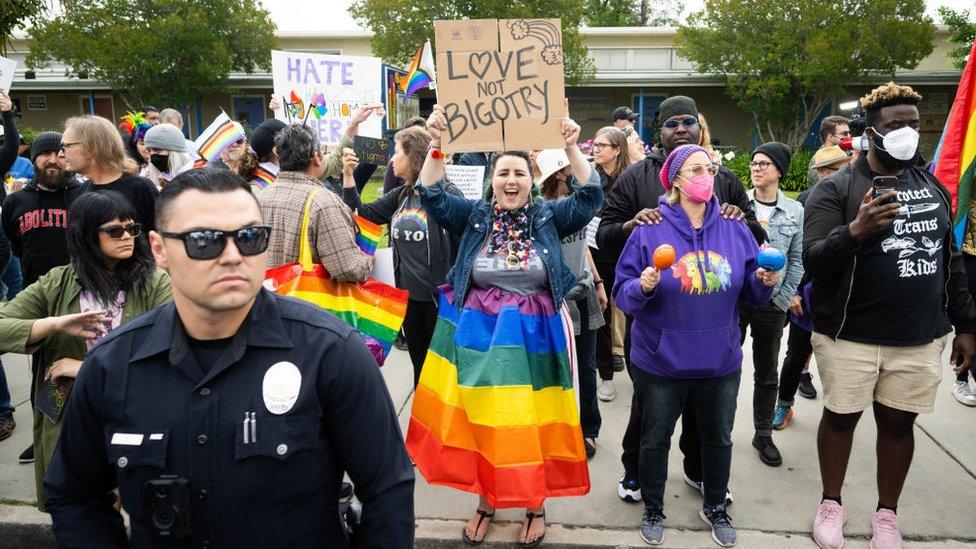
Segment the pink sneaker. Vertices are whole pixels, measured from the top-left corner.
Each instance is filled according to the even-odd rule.
[[[896,514],[890,510],[886,509],[881,509],[874,514],[872,521],[872,525],[873,535],[869,545],[870,549],[902,549],[902,540]]]
[[[818,546],[822,549],[841,549],[845,542],[843,532],[843,527],[846,521],[846,515],[843,507],[836,502],[831,500],[824,500],[820,505],[814,522],[813,533],[813,539]]]

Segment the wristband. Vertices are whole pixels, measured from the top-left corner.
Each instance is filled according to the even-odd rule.
[[[603,284],[603,281],[601,280],[595,280],[594,283],[595,286],[598,286]]]
[[[439,160],[444,158],[444,154],[441,151],[439,147],[435,147],[433,143],[431,143],[428,148],[428,152],[433,159]]]

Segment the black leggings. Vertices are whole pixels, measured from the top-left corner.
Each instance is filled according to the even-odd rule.
[[[409,299],[403,325],[403,330],[414,372],[414,388],[418,383],[422,368],[432,337],[436,323],[438,311],[437,303],[433,301],[421,301]]]
[[[963,254],[964,266],[967,274],[968,286],[971,295],[976,299],[976,256],[964,253]],[[968,376],[971,372],[976,380],[976,369],[970,369],[969,371],[965,371],[957,375],[957,381],[967,381]]]

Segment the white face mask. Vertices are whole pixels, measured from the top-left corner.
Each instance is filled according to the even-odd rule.
[[[892,131],[885,135],[880,134],[876,129],[872,128],[877,135],[882,137],[882,149],[894,158],[903,161],[910,161],[915,157],[920,137],[919,133],[912,127],[906,126],[899,129]]]

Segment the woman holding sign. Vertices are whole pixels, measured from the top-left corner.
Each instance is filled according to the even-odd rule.
[[[716,167],[703,147],[687,144],[673,150],[659,171],[666,195],[660,199],[661,224],[637,227],[629,237],[617,265],[613,297],[622,311],[634,318],[631,356],[635,386],[644,405],[639,460],[641,492],[645,506],[641,530],[642,539],[653,545],[663,542],[664,498],[668,453],[674,425],[689,398],[695,403],[701,436],[704,501],[699,514],[712,528],[712,538],[722,546],[734,545],[736,534],[724,507],[731,462],[731,437],[742,364],[737,308],[739,299],[759,306],[769,301],[779,277],[759,267],[757,242],[745,224],[722,217],[720,201],[712,194]]]
[[[576,146],[580,127],[566,116],[562,128],[566,151],[576,179],[586,183],[565,199],[535,203],[530,198],[532,184],[530,159],[526,151],[506,151],[496,155],[490,170],[494,198],[490,201],[463,199],[447,192],[443,179],[444,155],[439,149],[441,134],[447,128],[442,107],[436,105],[427,125],[433,140],[420,175],[422,204],[432,217],[461,239],[458,257],[441,297],[439,318],[415,396],[407,440],[409,451],[426,480],[481,495],[477,511],[461,533],[464,542],[477,545],[484,540],[496,508],[525,507],[527,513],[518,540],[519,546],[536,547],[545,536],[544,499],[555,496],[583,495],[589,491],[589,479],[571,367],[572,328],[563,307],[564,297],[577,280],[563,261],[560,239],[576,233],[590,221],[603,203],[598,176]]]
[[[34,353],[34,392],[35,398],[34,425],[35,471],[38,507],[44,511],[43,479],[54,453],[61,427],[63,410],[72,384],[80,369],[87,350],[107,332],[172,299],[169,279],[164,271],[157,269],[146,238],[140,238],[141,226],[133,222],[135,211],[123,196],[112,191],[86,193],[74,201],[68,212],[69,222],[67,240],[71,263],[54,269],[26,288],[0,310],[0,352]]]
[[[403,328],[414,372],[414,386],[417,385],[436,322],[439,297],[438,287],[444,284],[457,252],[457,239],[428,215],[421,202],[416,182],[432,139],[425,128],[409,127],[394,134],[395,152],[389,164],[391,170],[404,184],[394,188],[375,201],[367,204],[361,202],[354,175],[358,160],[353,150],[348,148],[343,150],[343,200],[351,209],[370,222],[381,225],[388,224],[393,251],[394,273],[397,287],[410,292]],[[462,193],[454,186],[448,183],[445,191],[459,197]]]

